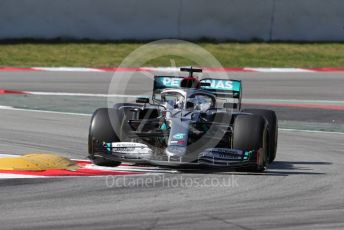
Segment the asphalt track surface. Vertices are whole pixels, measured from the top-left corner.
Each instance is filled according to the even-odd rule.
[[[71,229],[234,229],[344,229],[344,201],[343,166],[344,158],[344,135],[335,133],[280,130],[277,158],[265,173],[257,174],[230,172],[195,172],[168,174],[112,177],[14,179],[0,180],[0,229],[44,229],[48,228]],[[21,154],[31,152],[54,152],[72,158],[84,158],[86,154],[87,133],[90,116],[22,111],[0,110],[0,154]],[[275,98],[344,100],[342,74],[262,74],[241,74],[240,78],[246,79],[245,87],[248,97]],[[0,74],[0,82],[1,88],[22,90],[106,93],[109,80],[108,74],[70,73],[28,73],[6,72]],[[271,89],[278,85],[280,90]]]

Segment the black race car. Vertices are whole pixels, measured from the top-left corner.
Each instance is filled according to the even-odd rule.
[[[235,80],[206,78],[200,79],[194,76],[194,72],[202,72],[202,69],[189,68],[181,68],[181,71],[189,72],[189,77],[161,76],[155,76],[152,99],[141,97],[136,99],[136,103],[119,103],[110,108],[99,108],[93,114],[89,130],[89,158],[97,165],[117,167],[122,162],[131,162],[168,167],[228,167],[232,169],[243,169],[251,171],[263,171],[269,163],[273,162],[276,156],[278,132],[277,118],[274,111],[258,109],[241,109],[242,86],[241,81]]]

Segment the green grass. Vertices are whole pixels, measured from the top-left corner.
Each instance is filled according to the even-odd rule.
[[[302,67],[306,68],[315,67],[344,67],[344,43],[325,43],[313,44],[307,43],[303,44],[287,43],[225,43],[199,42],[197,44],[204,48],[217,58],[224,67]],[[50,67],[59,66],[82,67],[112,67],[120,65],[124,58],[137,48],[145,43],[124,42],[120,43],[95,43],[89,42],[73,43],[69,42],[65,43],[59,42],[50,44],[45,42],[40,43],[34,42],[33,43],[27,42],[17,43],[0,43],[0,66],[7,66],[26,67],[41,66]],[[171,59],[175,60],[176,66],[189,65],[195,64],[193,62],[184,58],[166,56],[151,60],[144,65],[147,66],[171,66]]]

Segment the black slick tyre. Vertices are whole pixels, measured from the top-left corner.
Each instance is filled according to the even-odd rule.
[[[278,133],[278,120],[275,112],[271,110],[257,109],[243,109],[242,112],[249,113],[262,116],[267,120],[268,124],[268,143],[269,159],[269,163],[271,163],[275,160],[277,151]]]
[[[237,116],[234,121],[233,127],[232,146],[234,149],[238,149],[246,151],[258,150],[262,150],[261,153],[256,160],[256,165],[245,168],[246,170],[251,171],[259,172],[265,170],[267,160],[266,143],[266,138],[267,132],[266,127],[266,123],[265,119],[261,116],[255,115],[247,115],[243,114]]]
[[[117,166],[121,164],[121,162],[112,160],[104,157],[104,153],[97,153],[97,147],[101,146],[104,142],[108,143],[113,142],[120,142],[120,137],[122,134],[121,128],[123,123],[125,119],[123,111],[115,109],[107,108],[100,108],[95,111],[92,117],[90,126],[89,131],[88,145],[89,157],[94,164],[101,166],[109,166],[113,167]]]

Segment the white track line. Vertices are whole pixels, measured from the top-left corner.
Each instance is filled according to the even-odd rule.
[[[109,98],[114,97],[114,98],[118,97],[125,98],[134,98],[142,96],[143,95],[132,95],[114,94],[97,94],[81,93],[77,93],[59,92],[47,92],[29,91],[23,91],[24,94],[34,95],[51,96],[71,96],[90,97],[104,97]]]
[[[64,112],[55,111],[43,110],[37,110],[31,109],[17,108],[9,106],[4,106],[0,105],[0,110],[5,110],[18,111],[29,112],[44,113],[59,114],[68,115],[85,116],[91,116],[91,114],[80,113]]]
[[[94,68],[90,68],[76,67],[34,67],[31,69],[35,70],[44,71],[61,72],[104,72],[106,71]]]
[[[0,154],[0,158],[7,157],[20,157],[20,155],[6,154]]]
[[[29,175],[17,174],[13,174],[3,173],[5,174],[0,173],[0,179],[20,179],[35,178],[47,178],[44,176],[35,176],[37,175],[33,176]]]
[[[293,99],[261,99],[245,98],[247,99],[243,99],[243,103],[273,103],[290,104],[334,104],[338,105],[337,104],[341,105],[344,104],[344,101],[342,100],[311,100]]]
[[[316,71],[308,69],[296,68],[243,68],[246,70],[254,71],[254,72],[271,73],[301,73],[299,72],[311,73],[316,72]]]
[[[280,131],[298,132],[313,133],[331,134],[333,134],[344,135],[344,132],[338,132],[326,131],[310,130],[303,130],[293,129],[279,128]]]

